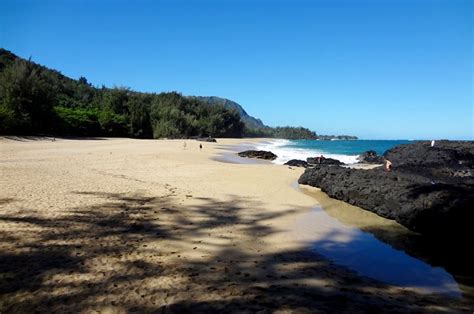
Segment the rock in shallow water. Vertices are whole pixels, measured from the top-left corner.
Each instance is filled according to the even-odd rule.
[[[278,156],[272,153],[273,152],[268,151],[246,150],[248,151],[239,152],[238,155],[239,156],[241,157],[254,158],[269,160],[275,160],[277,157]]]
[[[291,159],[293,160],[290,160],[283,165],[285,165],[297,167],[302,167],[306,168],[308,167],[308,163],[306,161],[295,159]]]
[[[307,169],[299,179],[299,183],[319,187],[330,196],[335,198],[366,209],[386,218],[393,219],[412,230],[422,233],[443,236],[474,236],[472,224],[474,216],[474,178],[473,174],[474,158],[474,142],[446,142],[436,143],[435,148],[424,142],[398,146],[386,152],[384,156],[393,163],[393,172],[386,172],[380,168],[368,170],[350,169],[337,166],[320,165]]]

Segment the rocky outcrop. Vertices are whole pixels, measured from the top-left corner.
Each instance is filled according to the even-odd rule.
[[[248,151],[239,152],[237,156],[251,158],[255,158],[267,160],[275,160],[277,157],[278,156],[269,151],[264,151],[250,150],[246,150]]]
[[[195,139],[198,141],[207,142],[217,142],[215,138],[211,137],[199,137]]]
[[[474,178],[473,174],[474,158],[474,142],[438,142],[433,148],[428,143],[420,142],[412,144],[398,146],[386,152],[384,156],[393,163],[393,171],[385,172],[381,167],[369,170],[351,169],[338,166],[316,165],[312,168],[308,168],[300,178],[299,183],[319,187],[330,196],[335,198],[366,209],[386,218],[393,219],[412,230],[422,233],[443,236],[451,235],[474,236],[472,224],[474,216]]]
[[[338,160],[330,158],[311,157],[307,158],[307,163],[310,165],[321,165],[319,164],[328,165],[343,165],[344,163]]]
[[[431,147],[430,142],[420,142],[413,144],[400,145],[385,152],[385,158],[391,161],[394,169],[404,172],[421,174],[429,178],[434,181],[439,181],[457,183],[474,184],[473,180],[474,174],[474,141],[437,141],[434,147]]]
[[[376,151],[370,150],[359,155],[358,159],[359,163],[379,164],[385,163],[384,162],[384,158],[383,156],[379,156]]]
[[[306,161],[295,159],[291,159],[293,160],[290,160],[283,165],[285,165],[297,167],[302,167],[306,168],[308,167],[308,163]]]

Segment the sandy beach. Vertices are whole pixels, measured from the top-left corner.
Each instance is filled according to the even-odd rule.
[[[125,312],[247,312],[310,312],[423,311],[436,312],[469,311],[472,305],[468,300],[433,294],[423,294],[413,289],[400,288],[364,277],[306,249],[312,233],[298,232],[298,223],[319,203],[316,194],[292,188],[304,169],[266,163],[238,164],[215,160],[220,154],[231,154],[231,145],[249,145],[266,139],[218,139],[218,144],[188,140],[86,139],[58,139],[53,142],[47,139],[0,138],[0,312],[93,312],[116,313]],[[369,216],[372,222],[396,229],[401,227],[381,218]],[[338,206],[331,203],[331,212]],[[358,225],[367,229],[371,225]]]

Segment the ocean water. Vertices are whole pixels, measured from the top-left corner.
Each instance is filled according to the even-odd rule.
[[[282,164],[292,159],[298,159],[305,160],[309,157],[314,157],[322,155],[328,158],[334,158],[348,164],[356,163],[358,155],[369,150],[375,150],[380,156],[387,150],[401,144],[411,143],[413,141],[407,140],[338,140],[330,141],[308,140],[284,140],[282,139],[259,143],[256,149],[272,151],[279,157],[274,162],[278,164]]]
[[[354,208],[340,201],[333,200],[314,191],[302,191],[296,181],[292,187],[316,198],[319,204],[309,212],[296,220],[290,237],[305,244],[309,251],[322,255],[337,264],[348,268],[364,276],[401,287],[416,289],[417,293],[428,294],[444,294],[456,297],[462,297],[464,293],[464,281],[459,284],[455,275],[463,272],[462,268],[458,269],[451,266],[460,256],[453,256],[451,261],[452,252],[438,243],[433,247],[425,245],[427,240],[420,236],[410,233],[402,227],[383,229],[387,226],[369,215],[363,210]],[[248,143],[234,147],[232,153],[226,153],[214,159],[224,162],[239,163],[257,163],[261,161],[236,156],[236,152],[251,149],[268,150],[274,152],[278,157],[274,162],[281,165],[291,159],[303,159],[322,155],[349,163],[355,163],[359,154],[368,150],[375,150],[380,156],[387,150],[396,146],[413,142],[409,140],[356,140],[346,141],[342,140],[328,141],[304,140],[271,140],[264,142]],[[446,259],[435,258],[439,252],[446,252]],[[370,225],[374,232],[363,230],[359,227]],[[332,208],[331,215],[326,211]]]
[[[340,204],[323,202],[324,198],[318,194],[311,194],[321,203],[307,214],[297,219],[291,236],[300,241],[304,241],[309,250],[324,256],[336,264],[346,267],[364,276],[401,287],[416,289],[417,293],[428,294],[444,294],[456,297],[462,297],[463,293],[454,275],[443,266],[449,265],[449,260],[432,260],[433,249],[425,244],[420,236],[415,236],[401,228],[388,229],[384,230],[385,225],[379,225],[380,221],[371,217],[362,210]],[[401,144],[407,144],[413,142],[409,140],[342,140],[328,141],[306,140],[271,140],[266,142],[260,142],[255,149],[273,151],[278,157],[274,162],[278,164],[282,164],[291,159],[302,159],[323,155],[329,158],[337,159],[347,164],[356,163],[359,155],[368,150],[375,150],[380,156],[387,150]],[[383,230],[373,233],[360,229],[359,225],[369,225],[375,230]],[[338,206],[338,210],[332,211],[330,216],[325,210],[326,206]],[[296,181],[293,188],[300,190],[299,186]],[[437,246],[435,250],[444,250]]]

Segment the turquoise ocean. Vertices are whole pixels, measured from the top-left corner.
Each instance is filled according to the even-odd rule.
[[[306,158],[324,155],[325,157],[337,159],[345,163],[349,164],[357,162],[357,157],[362,153],[369,150],[375,150],[380,156],[387,150],[401,144],[407,144],[414,141],[408,140],[334,140],[330,141],[314,140],[274,140],[272,141],[259,143],[257,147],[258,149],[271,151],[278,156],[274,163],[282,164],[292,159],[297,159],[306,160]]]

